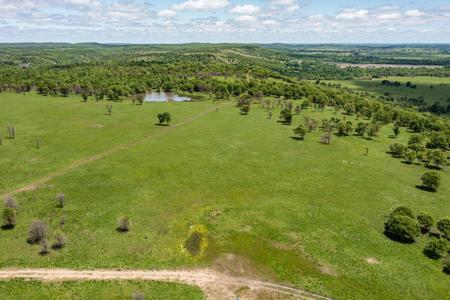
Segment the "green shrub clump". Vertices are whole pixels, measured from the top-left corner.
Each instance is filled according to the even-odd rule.
[[[397,241],[405,243],[410,243],[414,242],[416,237],[420,234],[420,228],[417,220],[409,216],[401,215],[392,215],[389,219],[385,224],[385,234],[390,238]]]
[[[433,259],[438,259],[442,257],[447,253],[448,249],[448,245],[446,240],[444,239],[435,238],[431,238],[427,244],[426,245],[423,251],[426,256]]]

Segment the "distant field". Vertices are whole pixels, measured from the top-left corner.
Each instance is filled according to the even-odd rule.
[[[336,63],[337,66],[341,68],[355,67],[371,69],[369,68],[422,68],[426,68],[430,69],[437,68],[443,68],[443,66],[429,65],[423,65],[403,64],[366,64],[360,63],[362,64],[341,63]]]
[[[420,99],[418,98],[423,96],[426,105],[431,105],[435,102],[439,102],[440,104],[445,106],[450,104],[450,78],[432,77],[383,77],[385,78],[371,80],[333,81],[326,81],[328,82],[340,84],[355,90],[367,92],[376,96],[404,97]],[[402,86],[397,87],[381,85],[382,80],[398,81],[402,83]],[[417,85],[416,89],[409,88],[404,85],[408,82]]]
[[[63,300],[67,299],[82,300],[89,300],[93,299],[100,300],[107,300],[132,299],[132,295],[137,292],[143,294],[146,299],[158,300],[169,299],[178,299],[195,300],[204,299],[201,291],[197,288],[190,286],[178,284],[151,282],[126,282],[122,281],[106,282],[67,282],[45,283],[30,281],[15,280],[11,281],[0,281],[0,298],[9,300],[36,299],[42,299]]]
[[[277,124],[278,110],[270,121],[264,111],[255,104],[247,117],[240,115],[236,106],[224,104],[216,113],[212,101],[193,103],[146,103],[142,106],[133,106],[130,102],[114,103],[113,115],[105,115],[105,101],[81,103],[78,98],[57,98],[32,95],[0,94],[0,125],[13,124],[17,130],[17,140],[4,139],[0,151],[0,194],[24,186],[77,160],[84,160],[118,145],[132,145],[51,179],[43,188],[18,195],[18,223],[14,230],[0,230],[0,267],[123,268],[127,269],[210,267],[239,276],[262,277],[340,299],[449,299],[450,277],[442,273],[442,262],[429,259],[422,254],[425,238],[408,246],[389,240],[382,233],[386,215],[394,206],[405,205],[417,211],[427,211],[437,218],[450,214],[450,186],[444,183],[437,194],[415,188],[426,168],[419,165],[406,165],[386,154],[391,140],[392,126],[383,127],[380,138],[371,141],[354,136],[342,138],[334,137],[330,146],[319,144],[321,132],[314,132],[301,141],[292,139],[292,128],[302,122],[303,116],[295,116],[292,126]],[[67,236],[67,246],[61,250],[53,250],[46,256],[39,255],[39,245],[29,245],[26,241],[29,226],[33,219],[45,219],[53,232],[60,228]],[[182,249],[193,224],[207,227],[208,247],[203,257],[192,258]],[[29,286],[35,286],[37,295],[48,295],[42,284],[0,283],[9,293],[24,292],[17,297],[30,295]],[[86,289],[95,295],[98,283],[80,283],[54,287],[56,295]],[[172,127],[155,126],[156,114],[168,110],[173,116]],[[122,215],[130,216],[131,230],[127,233],[116,232],[117,220]],[[344,116],[333,111],[319,112],[308,110],[301,113],[319,119]],[[59,191],[66,194],[65,208],[58,208],[54,198]],[[122,295],[120,286],[104,284],[110,295]],[[409,135],[403,127],[398,141],[406,142]],[[138,288],[134,283],[123,289],[126,295]],[[444,170],[441,181],[449,182],[450,174]],[[190,290],[193,299],[200,297],[197,290]],[[174,286],[157,288],[169,293]],[[176,299],[181,287],[177,287],[171,299]],[[38,137],[42,142],[40,149],[35,148]],[[63,215],[66,224],[59,225]],[[355,124],[359,121],[347,116]]]

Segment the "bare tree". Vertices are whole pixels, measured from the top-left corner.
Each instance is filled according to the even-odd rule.
[[[62,193],[59,193],[56,197],[56,199],[59,205],[59,207],[63,208],[64,207],[65,199],[65,194],[61,192]]]
[[[41,220],[36,220],[34,221],[33,221],[30,227],[28,234],[29,235],[28,240],[31,243],[36,243],[46,239],[48,232],[48,227],[46,223]]]

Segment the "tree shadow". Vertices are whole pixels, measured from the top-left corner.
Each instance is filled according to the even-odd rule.
[[[390,240],[404,244],[411,244],[415,242],[414,239],[402,239],[386,231],[384,231],[384,235],[390,239]]]
[[[304,138],[293,136],[290,137],[290,138],[297,141],[303,141],[304,139]]]
[[[432,189],[423,185],[416,185],[416,188],[421,190],[429,192],[433,192],[434,193],[438,191],[434,189]]]
[[[4,225],[0,227],[2,228],[0,229],[7,231],[7,230],[11,230],[14,229],[15,226],[13,225]]]
[[[425,166],[427,169],[439,171],[443,168],[440,168],[440,167],[427,164]]]
[[[166,124],[156,123],[153,125],[158,126],[165,127],[170,126],[170,124]]]

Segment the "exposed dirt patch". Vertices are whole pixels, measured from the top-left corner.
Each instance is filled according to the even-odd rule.
[[[371,257],[369,257],[365,259],[368,264],[374,265],[381,264],[381,261],[377,260],[378,259]]]
[[[235,299],[238,293],[242,294],[241,299],[291,299],[320,299],[331,300],[329,298],[286,286],[257,280],[249,279],[245,277],[234,277],[208,269],[184,270],[82,270],[57,269],[0,269],[0,280],[21,279],[30,279],[44,281],[67,281],[71,280],[82,281],[95,280],[93,281],[127,280],[147,280],[156,281],[175,282],[199,286],[209,299]]]
[[[97,129],[105,127],[105,125],[101,124],[92,124],[88,126],[91,128],[97,128]]]
[[[319,270],[324,274],[325,274],[336,277],[339,275],[337,271],[332,267],[328,265],[322,264],[320,265],[319,266]]]

